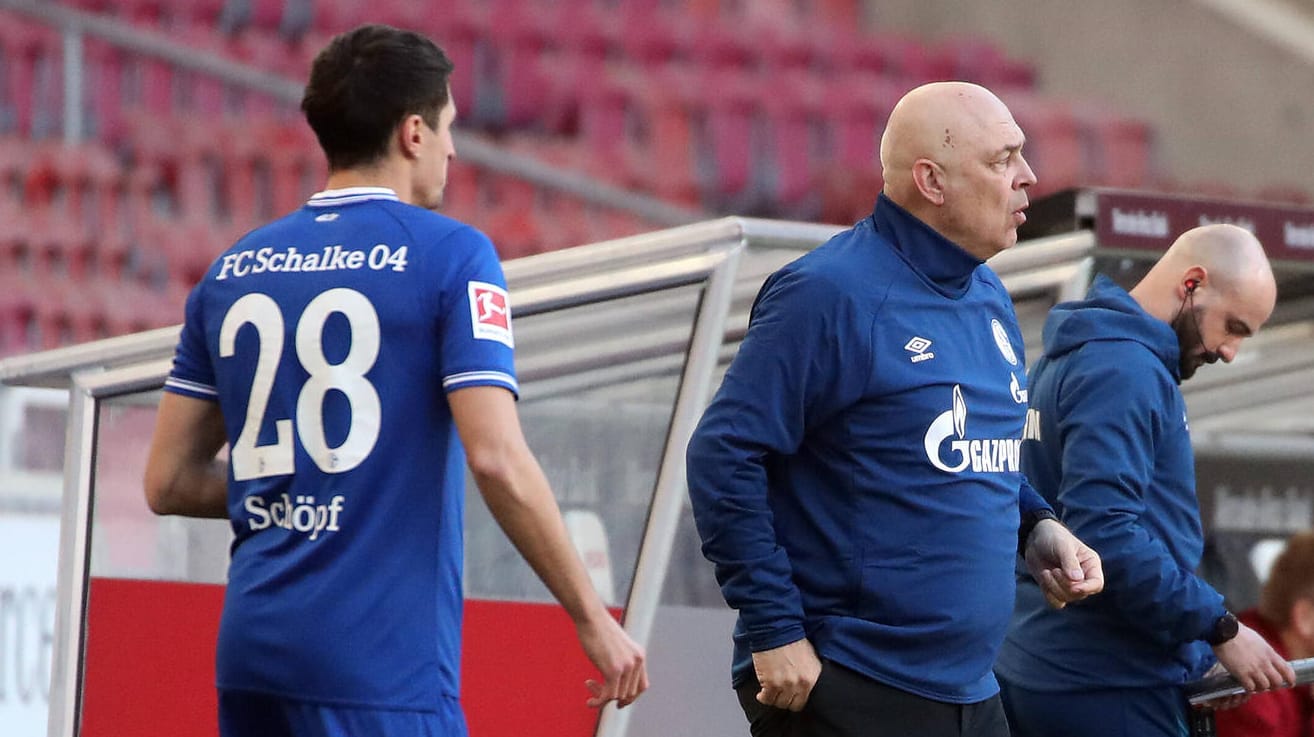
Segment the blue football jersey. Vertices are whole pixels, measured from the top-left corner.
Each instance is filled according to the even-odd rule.
[[[402,202],[387,188],[354,188],[317,193],[303,208],[247,235],[217,259],[187,300],[185,323],[166,391],[220,402],[229,443],[229,515],[235,533],[217,655],[218,686],[320,702],[384,708],[432,709],[439,695],[458,696],[461,614],[465,457],[445,398],[448,391],[485,384],[517,392],[510,313],[504,277],[492,244],[481,232],[449,218]]]

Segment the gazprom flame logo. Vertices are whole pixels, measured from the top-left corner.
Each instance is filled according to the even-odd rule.
[[[983,439],[966,439],[967,406],[960,385],[954,385],[951,408],[937,416],[928,429],[924,438],[924,446],[928,459],[939,470],[950,473],[961,473],[970,466],[974,472],[1015,472],[1019,470],[1019,454],[1021,438]],[[949,447],[950,460],[946,460],[941,453],[943,442],[952,438]]]

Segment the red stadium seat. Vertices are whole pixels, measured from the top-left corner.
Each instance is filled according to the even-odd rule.
[[[772,181],[770,196],[776,206],[796,217],[806,217],[809,206],[804,202],[815,198],[815,175],[821,167],[821,143],[825,136],[827,120],[831,107],[818,80],[808,73],[797,73],[772,77],[760,93],[766,104],[769,131],[767,152]]]
[[[34,256],[30,229],[26,212],[17,202],[2,202],[0,206],[0,222],[5,223],[0,229],[0,274],[15,274],[30,268],[30,263]]]
[[[1000,47],[985,38],[973,36],[950,36],[939,40],[939,45],[944,53],[952,60],[953,69],[948,78],[978,83],[993,89],[1016,88],[1030,89],[1034,87],[1034,69],[1030,66],[1009,58]]]
[[[1080,121],[1065,102],[1041,98],[1024,91],[1011,92],[1005,91],[1001,96],[1012,112],[1016,121],[1028,138],[1024,153],[1035,172],[1038,182],[1032,188],[1033,197],[1080,185],[1093,183],[1091,173],[1087,166]]]
[[[707,128],[714,172],[714,194],[719,201],[740,205],[731,209],[743,209],[752,205],[760,199],[762,193],[755,189],[754,172],[756,153],[759,149],[761,103],[751,80],[733,72],[723,72],[701,88],[707,96]]]
[[[30,143],[27,139],[14,135],[6,135],[0,134],[0,195],[10,195],[17,199],[21,198],[31,155]]]
[[[256,29],[266,32],[275,33],[279,32],[289,5],[293,3],[288,0],[245,0],[249,5],[249,23],[251,27],[247,30]]]
[[[36,300],[32,292],[29,280],[14,271],[0,270],[0,356],[8,356],[28,352],[38,348],[33,328],[36,315]]]
[[[642,84],[642,79],[636,79],[632,71],[620,67],[611,66],[603,68],[603,75],[581,90],[580,127],[580,138],[602,155],[620,151],[626,142],[627,117],[630,113],[635,95],[635,89]]]
[[[87,114],[87,132],[104,141],[115,140],[122,135],[123,59],[125,54],[112,44],[87,35],[84,39],[84,86],[89,99]]]
[[[837,79],[827,89],[826,96],[832,106],[833,158],[838,167],[858,172],[879,171],[879,141],[891,111],[904,91],[900,85],[886,78],[868,75]]]
[[[31,22],[22,16],[0,10],[0,52],[3,56],[4,98],[0,98],[3,108],[0,112],[0,131],[13,131],[24,135],[39,136],[55,132],[50,116],[55,115],[52,105],[62,105],[62,77],[59,64],[60,52],[60,38],[48,27]]]
[[[485,58],[487,65],[476,68],[478,84],[473,107],[468,110],[476,122],[495,129],[528,127],[536,122],[540,111],[545,105],[549,77],[544,57],[556,48],[556,11],[549,4],[512,0],[500,0],[492,4],[490,14],[499,21],[489,25],[490,53]]]
[[[754,24],[762,61],[768,72],[775,73],[797,70],[809,70],[820,65],[825,56],[824,47],[828,44],[833,32],[831,28],[819,24],[815,26],[797,22],[788,15],[780,14],[754,18]]]
[[[619,35],[622,53],[630,61],[648,67],[665,65],[675,59],[691,46],[695,30],[684,14],[672,12],[660,7],[629,4],[622,9]]]
[[[235,60],[251,65],[265,71],[296,79],[305,79],[308,75],[308,68],[303,68],[301,57],[296,46],[273,30],[257,26],[245,30],[231,39],[228,45],[228,55]]]
[[[754,67],[758,62],[760,51],[753,30],[745,25],[723,22],[700,24],[694,27],[693,36],[694,61],[703,66],[710,72],[721,70],[740,70]]]
[[[588,208],[582,200],[563,193],[545,194],[540,220],[543,230],[545,250],[554,250],[593,242],[591,235],[592,230]]]
[[[634,115],[643,121],[630,139],[628,172],[631,179],[658,196],[669,201],[692,206],[701,203],[698,164],[697,128],[704,101],[695,90],[701,78],[691,70],[674,67],[668,67],[657,73],[649,75],[650,83],[635,88]]]
[[[1091,153],[1090,173],[1098,183],[1110,186],[1134,188],[1147,185],[1152,180],[1151,141],[1151,131],[1149,125],[1141,120],[1091,109],[1083,117],[1083,131],[1088,138],[1088,149]]]
[[[327,164],[312,133],[304,123],[281,123],[271,126],[261,141],[269,159],[272,194],[271,210],[276,217],[300,208],[323,185],[327,175]]]
[[[558,4],[556,33],[564,49],[598,59],[603,59],[621,54],[622,16],[603,8],[594,0],[559,0]]]
[[[159,0],[164,14],[171,18],[173,26],[182,26],[200,24],[210,29],[212,33],[218,30],[220,17],[228,0]]]
[[[455,70],[449,79],[451,93],[461,116],[474,110],[476,89],[478,88],[480,71],[479,66],[481,45],[486,44],[489,21],[486,13],[480,12],[483,7],[470,3],[461,3],[439,28],[433,29],[433,36],[453,63]],[[304,67],[308,72],[311,64],[306,60]]]
[[[502,176],[495,181],[495,200],[486,217],[486,229],[502,260],[517,258],[541,252],[544,248],[544,233],[536,207],[534,185],[523,180]]]

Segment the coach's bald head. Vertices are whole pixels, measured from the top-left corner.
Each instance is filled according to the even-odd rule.
[[[985,87],[963,82],[938,82],[917,87],[905,95],[892,111],[881,141],[880,154],[887,197],[982,261],[1016,243],[1018,226],[1026,220],[1022,212],[1028,205],[1026,188],[1037,181],[1021,152],[1025,138],[1006,105]]]

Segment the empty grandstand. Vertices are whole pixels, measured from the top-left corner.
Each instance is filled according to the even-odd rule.
[[[248,229],[297,207],[323,184],[326,164],[296,107],[313,52],[335,33],[369,21],[414,28],[436,38],[455,59],[459,138],[444,211],[487,232],[503,257],[516,309],[525,431],[549,474],[596,584],[650,645],[655,689],[628,713],[586,711],[574,690],[585,669],[568,648],[568,623],[543,603],[549,597],[476,501],[467,510],[467,705],[473,735],[721,735],[743,729],[725,678],[732,620],[698,551],[678,466],[685,438],[745,328],[749,303],[765,275],[836,229],[868,214],[881,183],[876,147],[892,104],[911,86],[946,77],[981,82],[999,91],[1028,135],[1026,152],[1039,176],[1026,242],[992,262],[1015,299],[1031,359],[1039,355],[1042,318],[1056,301],[1079,296],[1095,271],[1134,281],[1158,245],[1116,229],[1114,210],[1135,221],[1129,230],[1186,229],[1203,217],[1263,224],[1278,264],[1281,300],[1272,323],[1234,367],[1208,369],[1185,389],[1196,434],[1210,578],[1242,605],[1258,595],[1254,545],[1314,525],[1314,373],[1314,212],[1301,175],[1272,168],[1233,181],[1180,164],[1180,120],[1050,70],[1050,53],[949,3],[842,0],[463,0],[433,4],[396,0],[0,0],[0,360],[0,409],[0,615],[0,732],[11,737],[50,735],[170,734],[213,735],[212,645],[230,535],[224,525],[150,517],[138,490],[145,445],[187,293],[217,254]],[[1219,24],[1213,1],[1187,5],[1116,3],[1127,22]],[[49,570],[9,562],[24,550],[47,559],[60,548],[59,597]],[[537,665],[502,680],[528,646],[546,648]],[[527,693],[519,709],[500,698],[509,687]],[[571,682],[544,688],[533,679],[564,676]],[[988,30],[972,34],[958,14]],[[1052,25],[1060,12],[1037,10]]]

